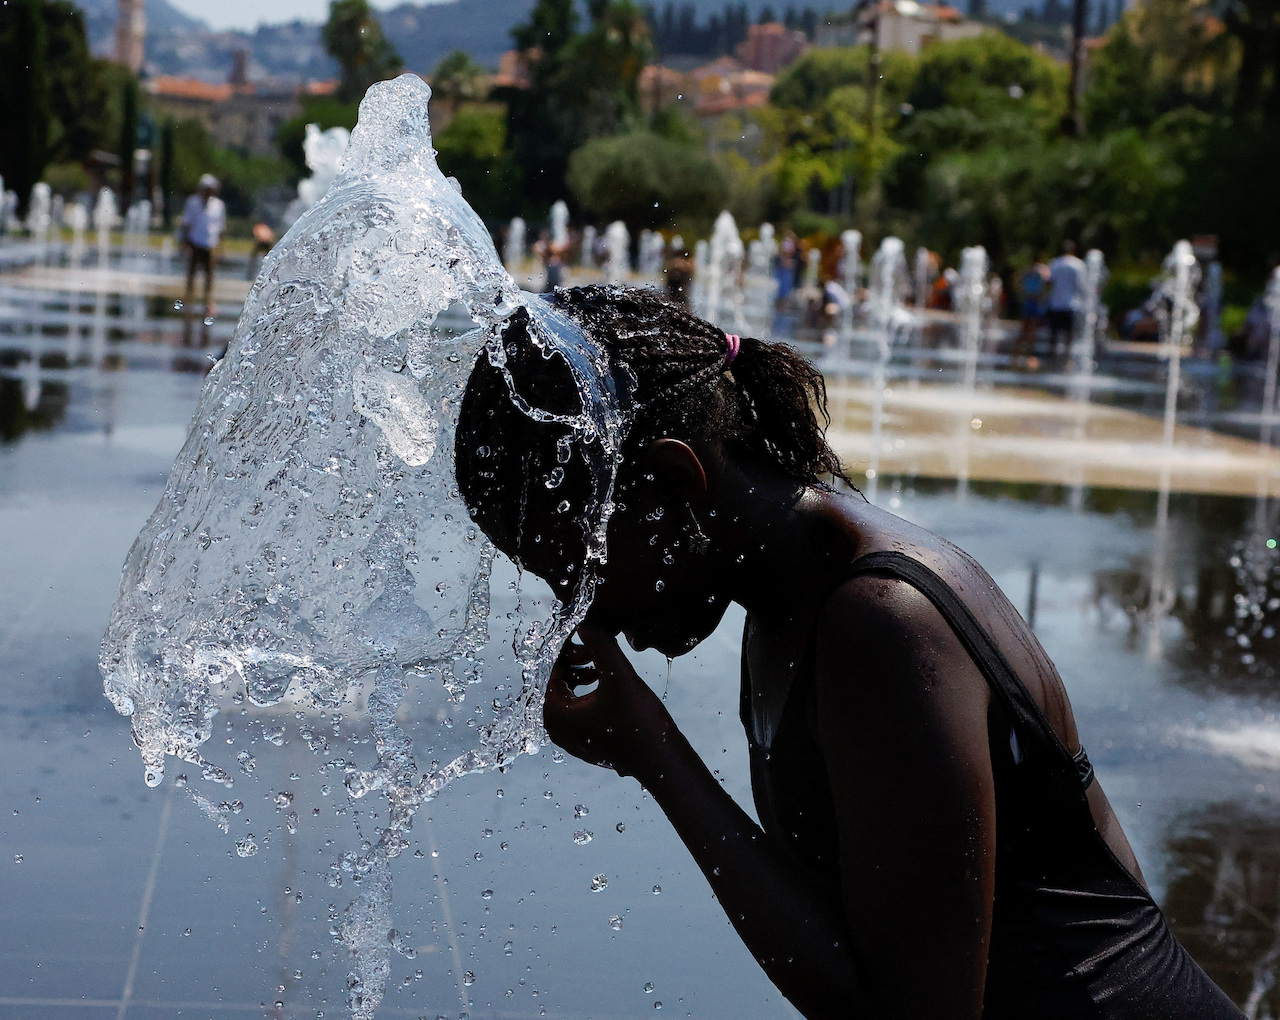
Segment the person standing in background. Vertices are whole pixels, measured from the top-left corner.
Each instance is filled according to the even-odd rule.
[[[1067,240],[1063,242],[1062,254],[1049,263],[1049,294],[1047,304],[1047,316],[1049,328],[1050,354],[1058,354],[1060,338],[1064,337],[1062,348],[1064,352],[1068,349],[1074,330],[1075,313],[1080,301],[1085,269],[1084,263],[1075,255],[1076,247],[1073,241]]]
[[[187,198],[180,227],[181,240],[187,256],[187,270],[184,305],[188,319],[190,317],[194,293],[194,282],[197,269],[203,270],[205,317],[210,318],[216,313],[213,301],[214,253],[219,243],[226,224],[225,204],[216,196],[220,184],[215,176],[206,173],[200,179],[197,193]]]

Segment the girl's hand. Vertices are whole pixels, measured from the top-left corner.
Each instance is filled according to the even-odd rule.
[[[565,645],[551,673],[544,706],[544,722],[550,739],[569,753],[592,764],[614,769],[621,775],[634,775],[644,781],[647,765],[656,761],[668,736],[677,731],[673,720],[652,690],[639,677],[613,637],[585,625],[576,632],[582,643],[576,645],[572,639]],[[573,690],[597,683],[596,689],[578,697]]]

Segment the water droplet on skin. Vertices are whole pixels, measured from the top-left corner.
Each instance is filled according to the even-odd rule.
[[[584,845],[590,842],[593,838],[593,834],[586,830],[577,830],[573,836],[573,842],[577,845]]]
[[[625,832],[626,828],[625,823],[620,822],[614,827],[619,834]]]
[[[652,888],[652,894],[656,896],[661,894],[662,890],[660,885],[655,884]]]
[[[602,874],[598,874],[592,878],[590,885],[590,891],[595,892],[603,891],[608,886],[608,880],[606,875]]]
[[[645,982],[644,989],[645,993],[651,993],[655,990],[655,986],[653,982]]]
[[[610,917],[608,923],[610,928],[615,931],[621,931],[623,927],[623,921],[621,916],[615,915]]]
[[[494,894],[492,889],[486,889],[482,891],[481,896],[482,900],[491,900]]]
[[[655,592],[662,592],[665,588],[665,583],[660,579],[655,582],[654,587]]]
[[[463,980],[464,986],[469,987],[474,985],[476,978],[474,972],[468,971],[464,973]]]

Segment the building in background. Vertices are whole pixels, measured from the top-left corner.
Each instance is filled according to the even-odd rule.
[[[160,75],[146,81],[143,85],[157,111],[176,120],[195,119],[202,123],[216,145],[250,155],[275,153],[277,132],[282,124],[300,113],[302,95],[330,95],[336,88],[336,81],[311,82],[300,89],[292,86],[249,82],[246,76],[246,55],[237,53],[229,81],[215,85],[195,78]]]
[[[787,28],[781,24],[774,22],[749,25],[746,39],[739,43],[735,50],[738,60],[749,70],[771,74],[776,74],[802,56],[809,47],[809,42],[804,32]]]
[[[821,47],[850,46],[873,43],[882,51],[893,50],[902,51],[914,56],[931,44],[976,36],[988,30],[981,23],[967,19],[954,7],[938,3],[920,3],[915,0],[873,0],[860,6],[848,15],[818,27],[814,45]]]

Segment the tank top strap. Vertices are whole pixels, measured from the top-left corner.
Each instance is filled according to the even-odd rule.
[[[1017,728],[1056,756],[1060,771],[1079,782],[1092,778],[1092,769],[1082,749],[1076,757],[1066,748],[998,645],[951,586],[925,564],[899,551],[886,550],[869,553],[855,560],[848,575],[883,574],[906,582],[926,597],[942,615],[982,673],[990,688],[1011,714]]]

